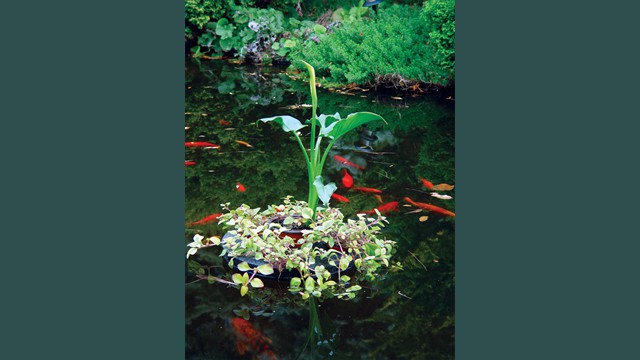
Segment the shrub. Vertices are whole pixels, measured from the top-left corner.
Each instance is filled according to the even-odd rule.
[[[455,69],[455,0],[431,0],[424,3],[422,15],[428,25],[429,47],[432,56],[433,62],[441,72],[440,76],[450,79],[454,79]]]
[[[412,7],[401,5],[395,5],[380,9],[377,16],[371,11],[369,17],[360,17],[347,19],[319,44],[309,43],[292,56],[306,59],[317,69],[318,75],[325,76],[326,85],[344,85],[350,83],[374,85],[388,84],[405,88],[417,81],[442,85],[447,85],[453,78],[453,66],[446,67],[445,60],[451,57],[448,53],[434,54],[429,37],[434,25],[428,20],[433,11],[416,10]],[[436,42],[445,46],[446,32]],[[441,46],[443,50],[454,49]]]

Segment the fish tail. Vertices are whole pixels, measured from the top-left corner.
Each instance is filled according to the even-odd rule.
[[[408,197],[404,197],[404,200],[413,205],[416,206],[416,204],[413,200]]]

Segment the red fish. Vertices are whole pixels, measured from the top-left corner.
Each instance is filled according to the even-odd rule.
[[[421,181],[424,186],[428,189],[432,189],[434,186],[434,184],[423,178],[420,178]]]
[[[349,202],[349,199],[343,196],[333,193],[332,192],[331,198],[336,199],[336,200],[344,203]]]
[[[185,161],[185,166],[192,166],[196,164],[196,162],[194,161]]]
[[[219,123],[224,126],[228,126],[231,125],[228,121],[221,119],[217,121],[219,122]]]
[[[341,156],[336,155],[332,157],[340,163],[344,165],[346,165],[355,168],[359,170],[364,170],[365,168],[354,163]]]
[[[408,197],[405,197],[404,200],[408,202],[414,206],[421,208],[425,210],[431,211],[442,214],[448,216],[455,217],[455,213],[440,207],[425,203],[418,202],[414,202],[413,200]]]
[[[222,214],[223,213],[217,213],[205,217],[195,222],[191,223],[191,225],[200,225],[208,223],[213,221],[219,218]]]
[[[363,187],[356,187],[351,189],[354,190],[371,193],[377,194],[381,194],[382,192],[381,190],[373,188]]]
[[[343,169],[344,175],[342,178],[342,184],[347,188],[351,188],[353,185],[353,179],[347,171],[347,169]]]
[[[357,213],[374,214],[376,209],[382,214],[387,213],[393,211],[399,211],[398,208],[399,203],[397,201],[393,201],[382,205],[377,207],[374,209],[366,211],[361,211]]]
[[[241,183],[237,182],[236,185],[236,187],[237,191],[244,192],[246,191],[246,189]]]
[[[229,321],[236,337],[236,349],[240,355],[245,355],[247,352],[251,354],[253,359],[258,360],[278,360],[273,350],[270,345],[272,341],[258,330],[248,321],[241,318],[234,318]]]
[[[219,145],[208,142],[185,142],[185,146],[188,147],[208,147],[217,148],[221,147]]]

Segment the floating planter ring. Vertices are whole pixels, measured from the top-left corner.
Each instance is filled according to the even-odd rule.
[[[233,261],[233,269],[238,271],[238,265],[243,262],[245,262],[253,268],[255,268],[268,263],[265,261],[256,259],[253,257],[240,256],[232,257],[228,255],[222,256],[228,264],[231,261]],[[300,277],[300,273],[296,270],[291,270],[283,269],[282,271],[278,271],[278,269],[274,269],[274,273],[269,275],[257,273],[256,276],[265,279],[273,280],[288,281],[295,277]],[[341,274],[351,273],[354,268],[353,262],[351,262],[346,270],[341,270],[337,267],[329,264],[327,259],[316,258],[316,262],[308,267],[313,271],[317,265],[322,265],[330,272],[332,277]],[[228,249],[225,245],[226,241],[233,238],[235,236],[228,232],[223,236],[221,246],[222,244],[223,249]]]

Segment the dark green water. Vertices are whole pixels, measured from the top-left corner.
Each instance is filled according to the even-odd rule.
[[[421,176],[436,184],[455,184],[454,140],[455,116],[452,101],[399,95],[403,99],[394,99],[390,96],[356,90],[346,95],[319,89],[318,113],[346,115],[358,111],[370,111],[382,115],[389,123],[369,126],[378,139],[369,142],[362,132],[347,134],[330,155],[339,155],[367,168],[363,171],[351,171],[355,186],[378,188],[383,191],[382,202],[400,201],[400,211],[389,214],[384,236],[397,242],[398,251],[393,260],[402,262],[403,270],[387,272],[374,283],[364,284],[365,290],[354,300],[327,300],[319,304],[318,310],[324,341],[316,347],[318,358],[347,359],[454,359],[455,219],[431,213],[411,213],[415,208],[405,206],[404,196],[455,211],[455,190],[440,193],[452,196],[452,200],[441,200],[430,196],[418,180]],[[185,168],[186,186],[186,243],[197,233],[207,236],[224,234],[215,222],[196,227],[189,224],[208,215],[221,212],[220,204],[230,202],[232,208],[245,203],[255,208],[278,203],[283,196],[292,195],[297,199],[306,200],[307,184],[305,163],[296,142],[275,125],[256,123],[259,118],[288,114],[302,120],[310,117],[310,107],[284,108],[292,105],[311,104],[307,83],[292,80],[279,69],[246,67],[219,61],[196,63],[186,62],[186,120],[185,141],[206,141],[220,145],[220,149],[186,148],[186,159],[197,163]],[[304,347],[309,325],[309,307],[298,296],[270,289],[251,291],[243,298],[237,289],[221,284],[197,280],[190,272],[186,275],[186,359],[295,359]],[[369,210],[381,204],[373,195],[347,190],[341,185],[342,165],[328,159],[324,173],[325,179],[338,185],[337,193],[350,199],[350,203],[331,203],[349,216],[360,210]],[[229,324],[236,317],[245,317],[262,337],[272,342],[268,347],[243,351],[237,347],[238,339]],[[200,250],[193,259],[211,267],[211,274],[226,277],[217,247]],[[245,193],[235,190],[238,182],[246,187]],[[362,152],[362,145],[369,145],[372,152]],[[241,144],[235,140],[248,142],[252,147]]]

